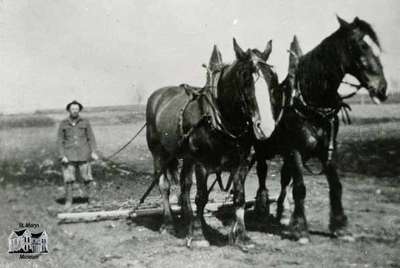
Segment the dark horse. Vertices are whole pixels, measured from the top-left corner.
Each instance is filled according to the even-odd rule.
[[[308,230],[304,206],[306,191],[302,171],[303,163],[313,156],[320,160],[329,185],[330,207],[330,230],[334,236],[344,236],[349,233],[345,229],[347,221],[342,204],[342,186],[337,173],[336,163],[336,141],[339,125],[338,113],[345,104],[337,91],[345,74],[351,74],[359,80],[360,86],[366,88],[374,101],[383,101],[387,98],[386,91],[387,85],[379,57],[380,45],[376,34],[368,23],[356,17],[353,22],[349,23],[338,17],[340,28],[324,40],[316,47],[303,56],[296,40],[292,43],[288,77],[279,85],[280,90],[287,99],[282,118],[270,139],[266,141],[256,141],[255,145],[259,186],[257,193],[256,210],[262,214],[269,214],[268,193],[265,183],[267,172],[266,160],[279,153],[285,159],[281,171],[281,191],[277,203],[277,219],[281,220],[284,215],[284,203],[287,185],[293,180],[294,211],[290,220],[290,230],[294,238],[304,242],[308,242]]]
[[[234,201],[236,212],[236,220],[232,229],[232,237],[235,237],[234,242],[240,245],[244,240],[245,235],[244,216],[244,182],[248,167],[248,159],[254,138],[260,140],[268,138],[274,130],[275,124],[271,114],[271,110],[266,109],[265,102],[269,106],[269,92],[264,82],[264,87],[258,88],[262,79],[257,80],[261,68],[267,67],[266,61],[270,51],[258,54],[250,50],[244,52],[234,40],[235,62],[222,68],[216,93],[206,87],[202,89],[194,89],[187,86],[161,88],[153,93],[148,100],[146,112],[148,146],[153,156],[154,164],[154,177],[159,180],[159,185],[163,200],[164,214],[162,229],[171,228],[173,220],[169,200],[170,183],[168,175],[176,176],[178,159],[184,159],[181,175],[182,195],[181,201],[184,218],[192,222],[192,211],[188,191],[191,185],[194,166],[198,166],[196,172],[198,176],[196,201],[198,216],[203,220],[203,209],[208,200],[207,196],[206,179],[201,176],[203,169],[217,169],[223,166],[233,174],[235,189]],[[189,237],[191,237],[191,232],[189,227]]]

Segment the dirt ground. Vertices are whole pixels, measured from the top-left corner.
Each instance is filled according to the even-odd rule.
[[[282,227],[253,219],[250,208],[246,218],[249,235],[256,244],[255,249],[246,253],[228,244],[227,237],[231,217],[229,213],[215,213],[207,217],[207,222],[211,227],[207,235],[211,243],[211,247],[191,249],[185,247],[184,230],[177,220],[177,235],[158,233],[160,216],[143,217],[132,220],[105,221],[89,223],[59,224],[53,212],[54,208],[61,209],[63,205],[56,202],[63,194],[61,178],[55,175],[40,179],[22,176],[18,179],[9,179],[4,164],[7,160],[4,155],[0,186],[0,240],[0,267],[270,267],[400,267],[400,197],[398,168],[384,176],[376,169],[369,169],[366,165],[394,163],[398,161],[398,145],[382,143],[372,151],[365,149],[369,136],[362,136],[364,126],[342,129],[342,148],[370,152],[365,162],[359,156],[343,151],[343,159],[349,162],[349,166],[341,164],[340,173],[344,187],[343,199],[345,210],[349,219],[349,229],[355,237],[354,243],[330,238],[328,231],[329,205],[327,182],[323,176],[304,176],[307,188],[306,211],[311,233],[311,242],[305,246],[282,236]],[[151,158],[146,148],[144,136],[144,135],[115,161],[127,162],[132,171],[128,174],[112,173],[111,169],[98,165],[94,168],[99,190],[99,202],[119,204],[129,199],[138,199],[151,181]],[[49,237],[49,253],[32,260],[20,259],[18,255],[7,253],[8,247],[7,239],[10,233],[21,222],[39,223],[41,229],[45,229]],[[111,153],[128,138],[141,123],[127,125],[118,125],[111,130],[105,126],[94,126],[100,146],[105,154]],[[280,159],[272,161],[268,181],[271,198],[277,197],[279,190],[279,175]],[[257,185],[256,175],[253,169],[246,181],[246,199],[254,198]],[[32,134],[16,135],[17,131],[0,133],[2,141],[18,135],[20,146],[32,139]],[[217,191],[217,186],[209,199],[220,199],[225,193]],[[353,135],[357,139],[363,137],[359,147],[351,147]],[[399,137],[397,123],[388,122],[396,125],[389,138]],[[18,156],[17,146],[8,145],[7,150]],[[124,137],[112,143],[106,142],[114,138],[117,134]],[[153,189],[152,196],[157,197],[159,192]],[[275,205],[271,204],[271,212],[275,213]],[[40,136],[50,131],[40,130]],[[375,162],[371,158],[374,154],[378,157]],[[371,131],[371,127],[365,126],[366,131]],[[33,145],[32,152],[38,148]]]

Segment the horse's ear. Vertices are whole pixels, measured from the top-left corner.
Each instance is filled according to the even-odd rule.
[[[233,45],[237,60],[238,59],[244,59],[246,55],[245,53],[237,43],[236,39],[234,37],[233,39]]]
[[[298,39],[296,35],[295,36],[294,34],[293,39],[290,45],[290,50],[295,53],[297,57],[299,57],[303,56],[303,53],[300,46]]]
[[[347,28],[349,25],[349,23],[347,22],[338,15],[336,15],[337,19],[339,23],[342,28]]]
[[[262,56],[264,57],[262,58],[266,61],[267,61],[269,57],[272,50],[272,40],[269,40],[269,42],[267,44]]]
[[[289,56],[289,60],[288,73],[293,77],[294,77],[299,61],[299,59],[303,54],[299,44],[299,42],[296,35],[294,35],[293,39],[290,45],[290,49],[289,52],[290,52]]]
[[[357,26],[361,26],[362,23],[358,16],[356,16],[353,21],[352,24],[356,26],[357,28]]]

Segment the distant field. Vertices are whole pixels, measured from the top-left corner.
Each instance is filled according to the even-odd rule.
[[[353,104],[351,115],[353,125],[342,125],[339,134],[339,166],[342,171],[378,176],[400,176],[400,106],[395,104],[375,105],[365,105]],[[4,169],[17,169],[25,161],[35,161],[38,165],[45,159],[57,160],[57,154],[55,145],[58,122],[67,115],[63,110],[57,111],[43,111],[34,115],[14,116],[7,116],[7,120],[24,118],[29,119],[36,118],[49,118],[52,124],[45,126],[40,125],[33,127],[15,125],[11,128],[0,128],[0,160],[2,164],[3,174],[10,173]],[[88,108],[82,115],[91,120],[97,139],[99,149],[106,157],[115,151],[134,135],[144,122],[144,106],[125,106],[117,107]],[[133,168],[143,171],[151,171],[151,156],[147,148],[144,130],[135,141],[115,159],[115,161],[128,164]]]
[[[98,107],[89,107],[84,109],[81,114],[84,117],[90,119],[92,124],[106,125],[123,124],[133,123],[144,119],[144,115],[145,105],[130,105],[128,106],[120,106]],[[27,113],[4,115],[0,115],[0,129],[34,127],[48,127],[52,126],[68,116],[67,112],[63,109],[58,109],[56,110],[39,110],[31,114]]]
[[[368,94],[358,94],[347,100],[345,101],[348,102],[350,104],[363,104],[361,103],[368,104],[373,104]],[[388,99],[385,102],[385,104],[395,104],[400,103],[400,93],[389,93]]]
[[[18,128],[41,127],[47,127],[52,126],[55,124],[55,120],[49,116],[48,115],[28,114],[20,114],[18,115],[4,115],[0,116],[0,129]]]

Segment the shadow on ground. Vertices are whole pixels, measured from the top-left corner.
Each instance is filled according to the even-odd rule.
[[[213,212],[211,218],[214,218],[221,222],[224,227],[216,227],[206,223],[202,223],[202,229],[205,237],[213,246],[222,247],[229,245],[229,235],[226,231],[225,227],[230,226],[234,220],[234,207],[231,205],[226,205],[219,207],[218,211]],[[279,236],[283,239],[292,240],[296,239],[291,234],[289,227],[283,225],[271,214],[267,217],[262,218],[251,209],[247,209],[245,216],[246,230],[252,232],[259,232]],[[146,228],[159,233],[162,221],[162,215],[149,215],[147,216],[142,216],[132,219],[127,223],[130,225],[132,224]],[[176,238],[183,239],[186,237],[188,231],[187,224],[180,216],[179,214],[174,214],[174,219],[173,230],[167,231]],[[335,238],[330,232],[311,229],[309,231],[310,235],[331,238]],[[200,232],[199,228],[194,232]],[[206,217],[206,221],[210,218]],[[221,230],[225,228],[225,232]]]

